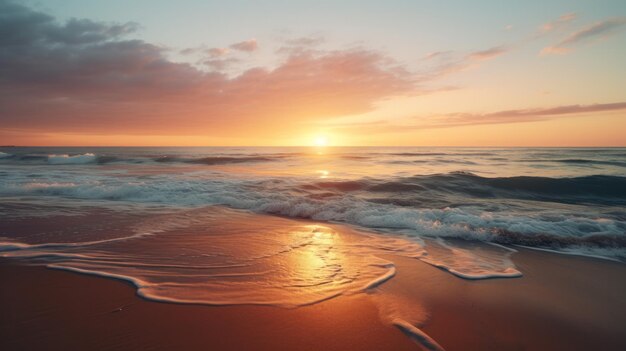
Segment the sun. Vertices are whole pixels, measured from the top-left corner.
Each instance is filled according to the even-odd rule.
[[[314,139],[314,145],[319,147],[323,147],[328,145],[328,139],[326,136],[320,135],[321,136],[316,136]]]

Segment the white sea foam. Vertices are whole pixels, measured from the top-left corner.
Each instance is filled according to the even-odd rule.
[[[515,266],[510,257],[514,252],[506,248],[461,241],[449,242],[440,238],[435,241],[428,241],[427,248],[428,255],[419,258],[424,262],[443,269],[459,277],[466,279],[509,278],[521,277],[522,273]]]
[[[25,243],[9,242],[0,242],[0,253],[7,251],[23,250],[29,248],[33,245],[23,244]]]
[[[6,153],[4,152],[0,152],[0,159],[5,158],[7,158],[13,156],[12,154]]]
[[[445,351],[443,347],[423,331],[411,324],[401,319],[397,319],[392,322],[395,326],[406,334],[425,349],[431,351]]]
[[[396,270],[395,265],[392,264],[394,263],[390,263],[382,265],[383,268],[387,268],[389,270],[384,274],[367,283],[363,290],[367,291],[368,290],[374,289],[392,278],[396,275]]]
[[[590,236],[623,236],[626,223],[617,219],[591,213],[581,213],[579,208],[542,208],[519,211],[514,207],[508,208],[503,204],[496,210],[489,211],[480,207],[468,206],[433,208],[406,207],[374,202],[349,194],[338,197],[318,199],[287,190],[301,185],[297,181],[290,179],[281,180],[281,190],[266,186],[270,179],[251,180],[212,173],[208,179],[203,172],[187,175],[169,174],[151,175],[147,177],[98,174],[77,170],[70,177],[64,172],[51,171],[40,174],[11,175],[0,179],[0,196],[40,196],[65,197],[89,200],[108,200],[113,207],[115,203],[199,207],[209,205],[222,205],[264,213],[300,218],[347,223],[377,230],[400,231],[413,236],[428,236],[458,238],[524,245],[531,243],[548,247],[584,247],[586,238]]]
[[[53,164],[59,165],[64,164],[82,164],[93,163],[97,161],[97,156],[92,153],[84,153],[86,154],[76,155],[61,154],[57,155],[48,155],[47,159],[48,163]]]

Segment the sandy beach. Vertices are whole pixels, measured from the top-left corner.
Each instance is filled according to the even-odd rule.
[[[514,262],[524,274],[522,278],[475,280],[462,279],[415,259],[390,255],[397,268],[396,276],[378,287],[376,292],[342,296],[309,306],[290,308],[255,306],[204,306],[153,302],[137,297],[133,286],[125,282],[22,264],[15,260],[3,259],[0,264],[0,279],[4,282],[0,287],[0,348],[6,350],[52,350],[85,349],[97,350],[170,349],[200,350],[209,347],[215,350],[415,350],[422,347],[385,319],[376,300],[387,296],[399,301],[408,301],[424,311],[426,318],[418,327],[447,350],[621,350],[625,348],[626,302],[623,298],[626,288],[625,268],[623,264],[610,261],[523,250],[513,256]]]

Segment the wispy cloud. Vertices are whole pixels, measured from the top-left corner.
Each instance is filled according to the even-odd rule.
[[[613,103],[582,105],[568,105],[544,108],[505,110],[488,113],[453,113],[417,116],[392,120],[379,120],[364,122],[348,123],[340,121],[335,122],[329,121],[324,127],[374,133],[389,133],[414,130],[457,127],[462,126],[497,124],[532,122],[577,115],[606,112],[608,113],[626,110],[626,102]]]
[[[452,51],[438,51],[434,52],[431,52],[425,55],[422,59],[425,60],[431,60],[437,58],[439,58],[443,56],[448,55],[452,53]]]
[[[495,124],[508,123],[527,122],[550,119],[567,115],[572,115],[588,113],[606,112],[624,110],[626,109],[626,102],[621,102],[617,103],[600,104],[582,105],[568,105],[546,108],[506,110],[483,114],[465,113],[452,113],[429,118],[431,121],[425,123],[424,126],[435,127],[483,124]],[[421,119],[419,116],[415,119]]]
[[[449,75],[480,66],[481,63],[505,54],[511,49],[504,45],[499,45],[487,49],[474,51],[464,54],[460,54],[453,51],[441,51],[428,54],[421,60],[429,62],[434,62],[433,66],[427,67],[422,76],[422,80],[430,80],[439,79]]]
[[[211,69],[217,71],[222,71],[240,62],[241,60],[237,58],[231,57],[225,58],[221,58],[217,57],[219,58],[211,58],[202,62],[203,64],[207,66]]]
[[[556,44],[545,48],[540,52],[543,54],[562,54],[570,52],[575,46],[598,39],[604,39],[624,28],[626,24],[626,17],[621,17],[617,18],[613,18],[598,22],[594,24],[590,25],[572,33]]]
[[[540,28],[541,31],[545,33],[547,32],[551,32],[560,30],[567,26],[569,22],[573,21],[577,18],[577,14],[573,12],[563,14],[556,19],[552,21],[543,24]]]
[[[232,44],[230,47],[231,49],[241,51],[248,52],[252,52],[256,51],[259,47],[259,46],[256,39],[252,39],[248,40]]]
[[[287,46],[306,47],[311,48],[322,44],[325,40],[324,36],[317,34],[308,36],[304,36],[296,38],[287,39],[286,42]]]
[[[208,55],[209,55],[212,57],[221,57],[226,55],[231,51],[227,48],[211,48],[206,51]]]
[[[467,57],[468,59],[473,60],[481,60],[479,61],[492,59],[505,53],[509,50],[503,46],[497,46],[485,50],[472,52]]]

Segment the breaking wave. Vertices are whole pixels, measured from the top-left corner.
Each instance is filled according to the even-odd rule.
[[[47,162],[51,164],[80,164],[95,163],[97,160],[97,156],[92,153],[87,153],[80,155],[70,155],[66,154],[58,155],[51,155],[47,156]]]
[[[113,163],[136,164],[146,164],[155,163],[159,164],[172,163],[211,165],[267,162],[274,161],[287,157],[282,155],[262,156],[213,156],[196,158],[190,157],[170,156],[166,155],[162,156],[147,156],[121,157],[110,155],[98,155],[93,153],[75,154],[25,154],[17,155],[0,152],[0,158],[4,163],[23,164],[50,164],[54,165],[87,164],[103,165]]]
[[[482,177],[466,172],[454,172],[447,174],[423,175],[389,180],[381,179],[366,179],[360,180],[319,182],[305,185],[305,189],[336,190],[345,192],[358,191],[397,193],[438,192],[463,194],[478,198],[509,198],[574,203],[626,204],[626,177],[599,175],[570,178],[558,178],[523,176],[513,177],[498,177],[492,178]]]
[[[167,156],[162,156],[160,157],[154,158],[154,161],[161,163],[167,163],[172,162],[197,164],[212,165],[231,164],[236,163],[259,162],[263,162],[274,161],[277,157],[248,156],[232,157],[223,156],[213,157],[191,158],[186,158]]]
[[[70,182],[65,175],[47,175],[47,180],[27,178],[9,180],[0,178],[0,196],[46,196],[150,205],[163,205],[189,207],[219,205],[290,217],[340,222],[381,231],[394,231],[416,236],[449,237],[555,249],[579,247],[609,248],[608,256],[623,257],[626,246],[626,212],[615,207],[626,204],[626,178],[615,176],[597,176],[570,178],[523,177],[489,178],[458,172],[457,173],[399,178],[390,181],[368,178],[349,181],[305,181],[293,179],[263,178],[258,179],[206,178],[179,177],[175,175],[155,175],[147,177],[120,177],[92,175],[75,177]],[[607,207],[605,211],[586,213],[579,207],[589,203]]]

